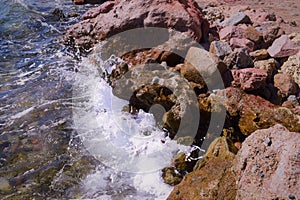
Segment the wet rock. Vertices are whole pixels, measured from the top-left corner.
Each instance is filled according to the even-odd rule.
[[[300,150],[300,145],[299,143],[300,137],[299,133],[290,132],[283,126],[278,124],[268,129],[260,130],[255,132],[244,141],[242,147],[235,158],[233,168],[237,176],[237,199],[287,199],[292,196],[295,198],[300,198],[300,193],[299,189],[300,183],[300,176],[296,169],[299,169]]]
[[[238,49],[234,49],[234,51],[230,54],[224,58],[224,63],[231,69],[239,69],[248,68],[253,66],[253,61],[250,55],[249,54],[248,50],[240,48],[236,48]]]
[[[232,54],[232,50],[231,48],[228,44],[227,42],[217,41],[213,41],[210,46],[210,50],[209,48],[210,53],[212,53],[216,55],[222,59],[226,56],[230,54],[231,52]]]
[[[259,89],[265,87],[266,83],[267,75],[266,71],[262,69],[249,68],[245,68],[245,69],[236,70],[232,70],[232,73],[234,81],[232,82],[232,86],[234,87],[238,87],[245,91],[251,91]]]
[[[178,172],[177,174],[174,167],[167,167],[162,170],[162,177],[165,183],[169,185],[174,186],[180,183],[183,177]]]
[[[245,38],[231,38],[230,41],[230,46],[233,48],[244,48],[248,50],[250,52],[254,50],[254,46],[255,44],[251,41]]]
[[[268,51],[265,49],[260,49],[252,52],[250,52],[250,56],[254,59],[252,60],[263,60],[269,57]]]
[[[87,4],[99,4],[104,2],[106,0],[73,0],[74,4],[78,5]]]
[[[225,137],[221,137],[216,139],[210,146],[204,158],[199,160],[193,171],[185,176],[181,183],[175,186],[168,198],[168,200],[193,199],[235,199],[236,194],[236,190],[235,177],[231,170],[232,162],[234,158],[234,154],[230,152],[227,142]]]
[[[184,153],[180,153],[178,154],[173,158],[172,163],[175,168],[180,172],[189,172],[193,171],[193,168],[196,163],[195,162],[197,161],[189,161]]]
[[[174,0],[170,1],[165,0],[163,1],[158,0],[145,2],[139,1],[132,2],[119,0],[117,1],[108,1],[98,7],[91,9],[83,16],[84,20],[73,26],[69,29],[65,36],[67,42],[73,45],[77,45],[86,49],[88,49],[96,43],[118,33],[134,28],[147,27],[153,27],[170,28],[185,33],[196,41],[199,42],[203,36],[208,33],[208,23],[204,18],[198,5],[193,0],[183,1]],[[132,13],[129,16],[128,13]]]
[[[279,70],[280,74],[281,73],[287,74],[294,78],[294,80],[300,87],[300,56],[300,52],[297,54],[289,57],[289,58],[281,67]]]
[[[292,95],[298,94],[299,90],[299,88],[295,81],[293,79],[290,75],[284,74],[279,73],[274,76],[274,86],[278,88],[281,94],[282,94],[287,97],[287,96]]]
[[[266,71],[268,76],[268,80],[271,80],[276,72],[277,72],[278,64],[276,60],[272,58],[267,60],[262,60],[254,62],[254,67],[258,69],[261,69]]]
[[[245,13],[239,12],[232,15],[232,16],[219,24],[219,25],[224,27],[225,26],[234,26],[240,24],[250,24],[252,23],[249,17],[249,15],[248,17]]]
[[[268,48],[268,52],[270,55],[271,56],[275,58],[287,57],[290,56],[297,54],[300,48],[299,46],[297,47],[294,45],[287,35],[282,35],[282,36],[274,41],[272,45]]]

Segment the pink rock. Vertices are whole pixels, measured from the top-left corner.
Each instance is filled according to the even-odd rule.
[[[282,35],[282,36],[275,40],[271,46],[267,49],[270,56],[275,58],[286,57],[291,56],[297,54],[300,48],[299,46],[295,46],[292,42],[287,35]]]
[[[290,75],[286,74],[283,74],[279,73],[274,76],[274,86],[278,88],[280,92],[286,96],[293,95],[298,93],[298,89],[299,89],[297,84]]]
[[[156,27],[167,28],[182,32],[199,43],[203,35],[207,35],[209,25],[206,19],[204,18],[200,8],[197,3],[193,0],[182,1],[178,0],[164,0],[142,1],[136,1],[117,0],[105,3],[96,8],[93,8],[84,15],[84,20],[72,26],[66,34],[65,39],[72,45],[77,45],[85,48],[86,49],[91,47],[96,43],[118,33],[135,28],[148,27]]]
[[[257,89],[265,87],[267,77],[267,73],[265,70],[253,68],[246,68],[244,69],[236,70],[232,70],[232,74],[234,81],[233,79],[232,86],[235,87],[239,87],[243,90],[246,91],[250,91],[257,90]]]
[[[248,27],[246,25],[242,24],[238,26],[226,26],[219,31],[219,36],[221,40],[230,40],[232,38],[243,38],[243,34],[244,30]]]
[[[290,132],[283,126],[278,124],[270,128],[256,131],[252,134],[244,141],[242,146],[235,158],[233,169],[236,174],[237,180],[237,194],[236,199],[300,199],[300,175],[299,171],[300,147],[299,140],[300,142],[300,134],[296,132]]]
[[[231,38],[230,40],[230,44],[232,48],[245,48],[250,52],[252,52],[254,49],[255,44],[251,41],[245,38]]]

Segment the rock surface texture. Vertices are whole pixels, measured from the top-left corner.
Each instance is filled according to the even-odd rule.
[[[274,127],[267,129],[257,131],[247,138],[243,144],[235,159],[233,168],[237,174],[237,195],[236,199],[300,199],[300,176],[299,172],[300,162],[300,133],[290,132],[284,127],[280,125],[275,125]]]

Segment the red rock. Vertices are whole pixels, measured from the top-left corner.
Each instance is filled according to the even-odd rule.
[[[259,130],[250,135],[243,143],[242,147],[235,158],[234,163],[232,168],[236,174],[237,182],[237,194],[236,199],[300,199],[300,189],[299,191],[300,183],[299,165],[300,155],[300,143],[299,145],[300,138],[300,134],[295,132],[290,132],[284,127],[278,124],[270,128],[262,130]]]
[[[233,48],[244,48],[248,50],[250,52],[252,52],[254,49],[255,44],[251,41],[245,38],[231,38],[230,41],[230,46]]]
[[[287,35],[282,35],[280,38],[276,39],[273,43],[267,50],[271,57],[279,58],[282,57],[286,57],[291,56],[297,54],[300,48],[299,46],[297,47],[294,45]]]
[[[246,91],[250,91],[257,90],[257,89],[265,87],[267,76],[267,74],[265,70],[252,68],[246,68],[244,69],[236,70],[232,70],[232,73],[234,81],[232,82],[232,86],[235,87],[239,87],[243,90]]]
[[[228,40],[228,41],[232,38],[234,37],[239,38],[243,38],[243,33],[246,27],[242,26],[244,25],[240,25],[238,26],[226,26],[219,31],[219,36],[221,40]]]
[[[66,34],[65,38],[68,43],[72,45],[77,45],[86,49],[90,48],[96,43],[118,33],[134,28],[147,27],[154,27],[169,28],[183,33],[199,42],[204,35],[208,34],[208,23],[204,18],[198,5],[195,1],[191,0],[184,1],[174,0],[165,0],[141,1],[133,1],[117,0],[112,2],[108,2],[90,10],[84,16],[84,20],[72,26]]]

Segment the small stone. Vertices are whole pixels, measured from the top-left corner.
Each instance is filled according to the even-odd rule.
[[[261,60],[266,59],[269,55],[267,50],[265,49],[260,49],[252,52],[250,52],[250,56],[255,60]]]
[[[248,17],[245,13],[240,12],[233,14],[231,17],[220,23],[220,26],[234,26],[240,24],[250,24],[252,23],[249,17],[249,15]]]
[[[233,48],[244,48],[248,50],[250,52],[254,50],[254,48],[255,44],[251,41],[245,38],[231,38],[230,41],[230,46]]]
[[[179,174],[175,172],[175,168],[173,167],[167,167],[163,169],[162,170],[162,177],[165,183],[170,185],[173,186],[174,186],[180,183],[183,177]]]
[[[270,55],[271,56],[275,58],[286,57],[291,56],[297,54],[300,48],[299,46],[297,47],[294,45],[287,35],[282,35],[282,36],[274,41],[272,45],[268,48],[268,52]]]
[[[223,59],[223,58],[231,53],[232,53],[232,49],[230,47],[227,42],[217,41],[213,41],[210,46],[210,53],[212,53]]]

